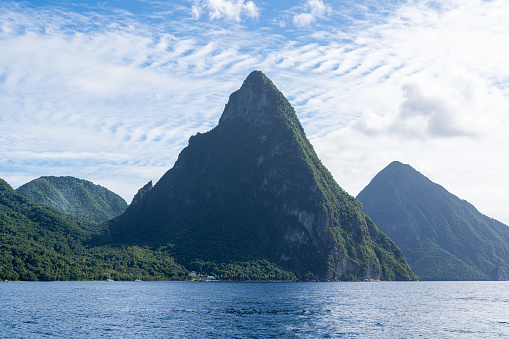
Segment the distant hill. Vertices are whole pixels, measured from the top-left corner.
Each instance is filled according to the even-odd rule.
[[[92,239],[103,230],[95,223],[68,215],[54,208],[33,202],[19,194],[0,178],[0,280],[50,281],[55,280],[105,280],[111,270],[114,280],[133,280],[139,275],[145,280],[181,280],[187,278],[187,271],[177,264],[164,248],[151,250],[134,246],[126,247],[94,246]]]
[[[282,268],[302,279],[337,280],[377,279],[388,280],[411,280],[416,278],[408,266],[399,248],[365,216],[360,203],[341,188],[318,158],[290,104],[283,95],[262,72],[255,71],[248,76],[240,89],[231,95],[217,126],[209,132],[191,137],[188,145],[180,154],[173,168],[168,171],[153,188],[150,183],[140,191],[135,200],[124,214],[108,222],[107,241],[117,244],[134,244],[152,246],[168,244],[177,260],[190,267],[221,267],[227,278],[229,264],[252,268],[257,265]]]
[[[361,191],[357,197],[362,202],[364,211],[377,225],[385,233],[400,247],[413,271],[423,280],[506,280],[509,272],[509,227],[478,212],[474,206],[450,193],[441,186],[434,183],[410,166],[397,162],[393,162],[375,176],[368,186]]]
[[[91,221],[99,223],[120,215],[127,209],[127,203],[121,197],[105,188],[89,181],[68,176],[61,177],[49,176],[45,176],[31,181],[19,187],[16,191],[32,201],[56,208],[65,213]]]
[[[76,267],[72,258],[73,254],[80,249],[95,231],[94,224],[69,216],[55,209],[31,202],[26,198],[18,194],[4,181],[0,179],[0,279],[19,280],[58,280],[60,276],[79,277],[79,271],[75,271]]]

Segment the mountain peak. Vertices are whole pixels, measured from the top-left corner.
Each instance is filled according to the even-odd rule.
[[[254,71],[246,78],[240,89],[232,94],[217,127],[208,132],[194,136],[180,154],[175,164],[142,199],[140,203],[133,203],[121,217],[109,221],[108,235],[113,243],[141,243],[151,247],[174,243],[171,250],[177,260],[188,263],[198,260],[221,265],[225,263],[244,263],[263,260],[305,279],[334,280],[394,279],[411,280],[415,278],[400,251],[362,212],[361,204],[342,190],[319,159],[305,134],[294,110],[284,96],[262,72]]]
[[[423,280],[505,280],[509,271],[509,228],[499,222],[479,213],[475,207],[451,193],[438,184],[432,181],[409,165],[398,162],[392,162],[374,177],[372,181],[358,194],[357,199],[362,203],[364,211],[384,233],[390,237],[402,251],[413,271]]]
[[[251,72],[245,80],[245,82],[249,82],[254,83],[262,81],[269,80],[270,81],[266,75],[262,72],[257,70],[255,70]]]
[[[396,167],[409,166],[409,165],[401,163],[402,162],[395,160],[397,161],[393,161],[386,167],[390,168],[388,167]]]
[[[387,171],[401,173],[412,172],[416,172],[416,171],[411,165],[407,164],[397,161],[393,161],[389,165],[388,164],[384,170]]]
[[[275,105],[283,100],[286,101],[283,95],[266,75],[260,71],[254,71],[250,73],[239,90],[231,94],[228,102],[219,121],[219,124],[238,118],[253,126],[272,125],[276,114]]]

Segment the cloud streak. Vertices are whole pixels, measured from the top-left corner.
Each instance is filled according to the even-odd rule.
[[[317,20],[327,18],[332,12],[331,6],[327,5],[321,0],[307,0],[304,6],[305,12],[294,15],[293,20],[294,25],[299,26],[308,26],[312,24]]]
[[[208,14],[210,20],[223,19],[239,23],[242,21],[243,17],[247,17],[251,19],[256,19],[260,16],[260,11],[253,1],[235,0],[194,0],[192,7],[192,15],[194,19],[199,19],[202,14]]]
[[[503,13],[509,12],[509,4],[501,0],[485,1],[446,0],[437,6],[424,0],[395,5],[392,1],[383,9],[310,0],[295,8],[259,8],[254,1],[184,1],[154,14],[139,15],[127,11],[105,12],[93,8],[81,13],[70,9],[48,7],[34,7],[8,2],[0,4],[0,103],[2,108],[0,114],[0,176],[16,186],[31,178],[51,174],[74,175],[98,182],[120,193],[128,200],[150,179],[156,180],[170,168],[191,135],[209,130],[215,126],[231,92],[239,88],[244,78],[255,68],[264,71],[291,101],[319,155],[341,185],[352,194],[357,194],[379,170],[393,160],[407,162],[490,215],[509,223],[509,215],[496,205],[498,201],[509,201],[509,194],[501,190],[484,194],[483,187],[496,187],[506,182],[509,163],[499,156],[509,144],[505,131],[509,128],[509,69],[505,66],[509,56],[506,40],[509,27]],[[274,26],[271,19],[285,15],[299,28]],[[146,21],[162,15],[164,20]]]

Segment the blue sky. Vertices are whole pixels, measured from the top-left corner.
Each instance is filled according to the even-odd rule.
[[[343,188],[354,196],[383,168],[395,159],[409,164],[456,195],[474,204],[482,212],[509,225],[509,161],[507,155],[509,143],[509,43],[509,2],[504,0],[384,1],[305,0],[301,1],[189,0],[173,1],[132,0],[128,1],[0,1],[0,177],[15,187],[42,175],[70,175],[90,180],[120,194],[129,202],[138,189],[150,180],[156,181],[172,166],[191,135],[209,130],[216,125],[231,92],[239,88],[247,75],[254,69],[263,71],[290,100],[319,156]]]

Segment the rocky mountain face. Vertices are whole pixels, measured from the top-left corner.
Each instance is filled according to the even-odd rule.
[[[45,176],[31,181],[19,187],[16,191],[32,201],[56,208],[67,214],[95,222],[102,222],[122,214],[127,209],[127,203],[118,195],[101,186],[96,185],[89,181],[68,176],[63,177]]]
[[[292,107],[283,95],[263,73],[254,70],[247,78],[240,89],[231,95],[217,127],[206,133],[192,136],[187,147],[181,152],[173,168],[168,171],[152,189],[148,190],[119,217],[109,222],[109,241],[113,243],[134,243],[152,246],[166,245],[171,247],[175,258],[184,265],[194,260],[217,263],[265,260],[307,279],[332,280],[364,279],[411,280],[416,278],[408,266],[399,248],[365,216],[360,203],[341,189],[316,155]]]
[[[450,193],[441,186],[434,183],[410,166],[397,162],[393,162],[380,172],[357,197],[362,202],[364,211],[377,225],[385,233],[401,248],[413,271],[423,280],[506,280],[509,269],[509,227],[478,212],[474,206]]]

